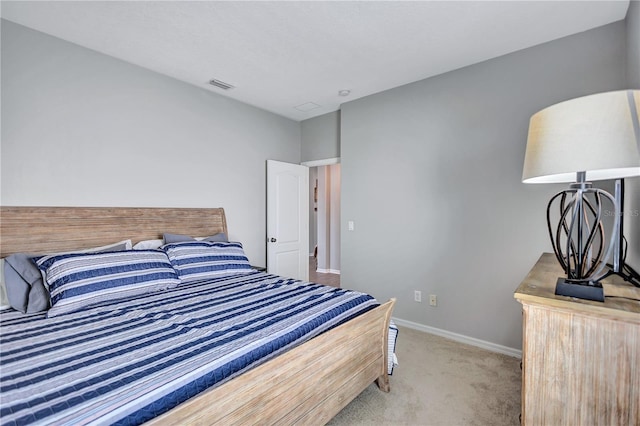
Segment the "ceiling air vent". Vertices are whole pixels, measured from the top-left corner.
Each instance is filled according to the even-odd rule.
[[[229,84],[217,79],[211,79],[208,83],[224,90],[229,90],[234,88],[236,86]]]

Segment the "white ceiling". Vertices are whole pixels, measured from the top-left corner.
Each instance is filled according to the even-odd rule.
[[[337,110],[345,102],[572,34],[624,19],[629,5],[627,1],[510,1],[488,2],[429,1],[347,2],[276,1],[266,2],[226,1],[193,2],[189,1],[159,1],[143,2],[99,1],[73,2],[69,1],[25,2],[1,1],[1,14],[3,18],[198,86],[295,120],[302,120]],[[214,77],[237,87],[226,92],[207,84]],[[304,112],[296,107],[308,103],[318,104],[317,108]],[[340,89],[352,90],[347,98],[337,95]]]

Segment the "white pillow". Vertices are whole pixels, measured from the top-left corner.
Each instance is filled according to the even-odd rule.
[[[157,249],[161,247],[164,243],[164,239],[155,239],[151,240],[144,240],[137,243],[133,246],[134,251],[135,250],[142,250]]]
[[[114,243],[103,246],[80,250],[75,250],[70,252],[60,253],[56,253],[56,254],[79,253],[102,252],[108,251],[113,248],[120,248],[120,246],[124,245],[126,250],[132,250],[132,239],[128,239],[124,240]]]

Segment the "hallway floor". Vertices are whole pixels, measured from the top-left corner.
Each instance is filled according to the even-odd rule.
[[[309,258],[309,281],[321,284],[340,288],[340,274],[324,273],[320,273],[316,272],[315,258],[311,255]]]

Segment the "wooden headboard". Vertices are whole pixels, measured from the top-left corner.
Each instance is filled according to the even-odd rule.
[[[0,258],[15,253],[53,253],[67,250],[91,248],[112,243],[129,238],[135,243],[142,240],[161,239],[164,232],[194,236],[208,236],[223,232],[228,235],[224,208],[121,208],[99,207],[0,207]]]

